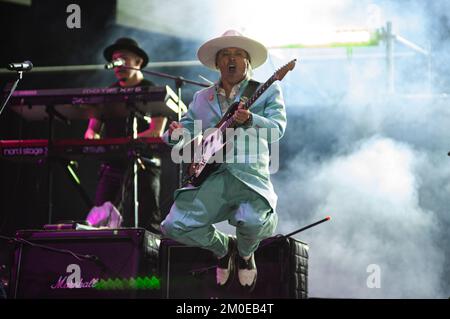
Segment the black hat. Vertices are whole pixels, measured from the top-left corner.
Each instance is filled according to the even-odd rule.
[[[140,48],[137,42],[133,39],[125,37],[116,40],[116,42],[105,49],[103,53],[104,56],[107,61],[111,61],[113,53],[118,50],[128,50],[134,53],[143,59],[143,64],[142,62],[141,68],[144,68],[147,64],[149,60],[149,59],[145,51]]]

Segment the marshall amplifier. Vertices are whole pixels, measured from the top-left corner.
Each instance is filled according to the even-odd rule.
[[[160,279],[158,275],[158,266],[159,236],[146,231],[140,228],[123,228],[121,229],[37,231],[33,230],[18,231],[16,235],[16,245],[10,283],[10,298],[160,298]]]
[[[255,258],[258,274],[256,287],[252,293],[247,293],[240,288],[236,272],[232,283],[228,289],[218,289],[215,284],[215,269],[217,260],[211,252],[197,247],[189,247],[168,239],[162,239],[160,249],[160,267],[162,279],[161,283],[162,297],[167,298],[251,298],[264,299],[283,298],[306,299],[308,294],[308,244],[291,238],[276,236],[262,241],[258,249],[255,253]]]

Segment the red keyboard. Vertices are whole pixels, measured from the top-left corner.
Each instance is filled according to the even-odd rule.
[[[52,151],[55,156],[71,159],[88,156],[93,156],[109,158],[116,157],[126,157],[130,155],[130,152],[139,152],[142,154],[149,153],[158,153],[163,152],[169,148],[160,138],[141,138],[137,139],[125,138],[106,138],[108,139],[85,140],[75,139],[55,140],[53,143]],[[29,160],[33,161],[48,157],[48,140],[44,139],[34,139],[32,140],[0,140],[0,157],[4,159],[15,160]]]

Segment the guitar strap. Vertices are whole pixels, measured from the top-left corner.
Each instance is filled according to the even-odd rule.
[[[244,91],[241,95],[240,100],[241,102],[244,98],[244,102],[252,96],[261,83],[257,81],[253,80],[249,80],[248,84]]]

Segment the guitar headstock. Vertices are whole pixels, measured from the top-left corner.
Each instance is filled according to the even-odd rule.
[[[295,65],[297,59],[294,59],[279,69],[274,73],[274,78],[277,80],[281,81],[287,73],[288,72],[294,69]]]

